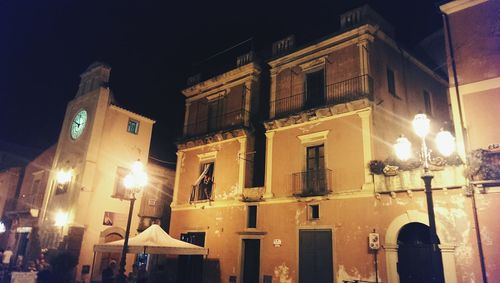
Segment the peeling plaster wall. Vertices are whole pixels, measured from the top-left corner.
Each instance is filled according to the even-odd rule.
[[[238,185],[239,163],[245,161],[238,159],[238,153],[240,149],[240,144],[236,139],[232,141],[207,145],[200,148],[185,151],[184,157],[181,163],[179,178],[179,188],[177,200],[177,204],[188,204],[193,184],[199,176],[201,172],[199,154],[216,151],[214,178],[214,185],[213,192],[216,200],[224,200],[236,198],[241,194],[241,189]]]
[[[424,192],[415,192],[411,195],[405,192],[394,195],[384,194],[378,198],[370,197],[337,198],[329,199],[317,197],[307,201],[295,201],[286,203],[269,201],[258,205],[257,229],[252,230],[265,232],[261,240],[261,259],[260,263],[261,275],[273,275],[273,282],[297,282],[298,276],[299,229],[332,229],[333,269],[336,282],[344,280],[358,280],[375,281],[374,255],[368,251],[367,238],[374,228],[380,235],[381,243],[384,248],[387,229],[393,220],[402,215],[419,213],[426,216],[426,204]],[[201,206],[186,210],[173,211],[171,235],[178,239],[181,233],[192,231],[206,231],[206,245],[210,250],[209,259],[219,263],[222,282],[226,282],[230,275],[241,276],[241,240],[245,237],[246,211],[244,204],[240,202],[235,202],[230,206],[219,207]],[[437,228],[441,243],[455,246],[455,257],[458,282],[479,282],[480,275],[469,198],[464,197],[460,189],[434,192]],[[378,253],[379,281],[387,282],[386,250],[382,247]],[[486,238],[489,256],[495,253],[493,246],[500,229],[490,228],[485,231],[485,235],[491,235],[491,239]],[[320,219],[312,221],[308,219],[307,206],[312,203],[320,205]],[[492,261],[488,265],[492,272],[490,276],[497,276],[496,262]],[[273,239],[281,239],[281,246],[277,247],[273,245]],[[491,208],[485,203],[481,203],[481,212]],[[494,227],[492,217],[490,227]]]

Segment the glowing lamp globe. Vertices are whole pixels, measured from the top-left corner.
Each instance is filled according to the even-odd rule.
[[[56,179],[57,183],[62,184],[64,184],[63,185],[67,183],[71,180],[71,175],[72,177],[71,171],[69,171],[59,170],[56,175]]]
[[[394,149],[396,154],[399,159],[404,161],[410,159],[411,157],[411,143],[406,137],[402,136],[396,140],[396,144],[394,145]]]
[[[144,171],[144,167],[142,163],[140,161],[136,161],[132,164],[131,168],[131,172],[125,176],[124,180],[123,181],[124,184],[127,189],[140,189],[147,185],[148,179],[147,173]]]
[[[412,124],[415,132],[419,137],[424,138],[426,137],[430,130],[430,121],[427,117],[426,114],[417,114],[414,119]]]
[[[450,156],[455,150],[455,139],[449,131],[445,131],[441,130],[436,136],[436,145],[440,153],[444,155],[445,156]]]
[[[65,226],[68,222],[68,214],[61,211],[60,211],[56,214],[55,221],[55,226],[61,227]]]

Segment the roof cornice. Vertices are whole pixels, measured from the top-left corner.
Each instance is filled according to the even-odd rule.
[[[440,10],[444,13],[448,15],[474,6],[489,1],[487,0],[456,0],[440,6]]]
[[[207,94],[219,91],[221,87],[231,84],[236,81],[247,80],[252,79],[256,80],[261,71],[260,67],[255,63],[253,62],[240,67],[239,67],[217,76],[182,90],[183,95],[189,99],[193,99],[196,95],[196,97],[201,94]]]

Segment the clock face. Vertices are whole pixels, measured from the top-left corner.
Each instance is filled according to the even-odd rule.
[[[73,140],[75,140],[79,138],[83,132],[85,128],[87,120],[87,111],[82,109],[75,116],[72,121],[70,128],[70,135]]]

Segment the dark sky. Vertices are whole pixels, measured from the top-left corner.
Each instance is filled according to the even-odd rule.
[[[172,142],[181,134],[184,103],[180,90],[186,86],[186,79],[194,73],[193,66],[214,54],[249,38],[254,38],[254,46],[258,49],[270,50],[272,41],[278,40],[290,34],[294,34],[299,45],[338,31],[340,13],[367,2],[387,20],[395,26],[397,39],[405,46],[411,47],[426,36],[441,27],[441,17],[434,1],[428,0],[411,1],[391,0],[363,1],[359,0],[299,1],[202,1],[48,0],[0,0],[0,126],[0,149],[21,146],[28,149],[43,150],[57,141],[67,102],[74,98],[78,87],[79,75],[95,60],[108,62],[112,67],[110,84],[117,100],[123,107],[156,120],[153,137],[151,155],[171,162],[175,160],[175,147]],[[216,59],[205,62],[205,65],[216,64]]]

